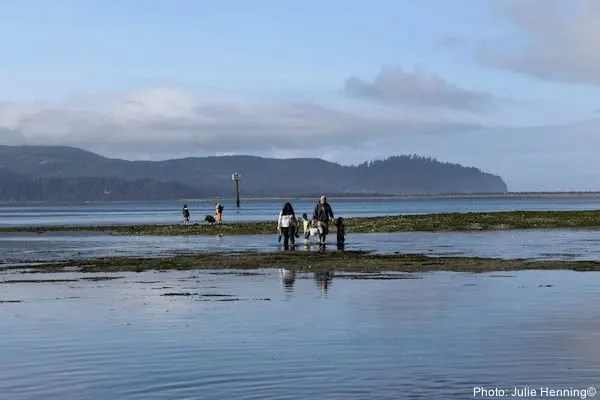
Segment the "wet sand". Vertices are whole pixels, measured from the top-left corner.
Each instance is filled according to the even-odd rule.
[[[370,233],[420,231],[434,232],[510,230],[523,229],[548,229],[555,228],[600,229],[600,210],[585,211],[527,211],[432,214],[345,218],[346,233]],[[181,224],[161,225],[72,226],[16,227],[1,227],[0,232],[38,232],[93,231],[124,235],[217,235],[268,234],[275,233],[276,222],[263,221],[225,224],[203,224],[185,225]],[[333,222],[329,228],[332,235],[337,231]]]
[[[283,252],[250,252],[204,253],[157,258],[129,258],[117,257],[67,262],[24,265],[5,268],[25,271],[31,273],[82,272],[139,272],[153,270],[235,269],[290,268],[299,271],[327,271],[332,270],[344,272],[382,272],[387,271],[410,272],[447,271],[464,272],[478,272],[532,270],[555,270],[600,271],[600,261],[537,261],[518,259],[508,260],[504,259],[469,257],[432,257],[416,254],[400,254],[384,255],[361,251],[335,251],[307,252],[285,251]]]

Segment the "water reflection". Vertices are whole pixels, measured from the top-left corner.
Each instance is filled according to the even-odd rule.
[[[327,270],[329,271],[326,271],[314,272],[314,278],[317,284],[317,285],[321,290],[322,294],[327,294],[330,285],[334,276],[334,271]]]
[[[535,271],[485,274],[437,273],[418,274],[421,279],[351,279],[348,274],[311,271],[308,275],[290,270],[228,271],[152,271],[114,274],[121,279],[93,281],[3,284],[0,293],[0,335],[3,344],[0,368],[0,393],[9,400],[58,399],[101,399],[161,400],[179,398],[228,399],[456,399],[473,398],[473,383],[489,388],[517,385],[585,388],[597,381],[600,358],[599,273],[565,271]],[[59,275],[41,274],[12,279],[89,279],[89,274],[68,273]],[[324,301],[315,295],[315,281],[328,287],[334,277],[337,285]],[[290,283],[295,276],[294,299],[289,303],[280,298],[284,280]],[[191,295],[169,297],[165,294],[187,292]]]
[[[475,232],[412,232],[353,234],[351,242],[345,244],[343,249],[336,249],[334,242],[323,248],[310,242],[306,245],[298,243],[296,251],[329,252],[341,251],[372,250],[380,254],[407,253],[416,253],[434,256],[454,256],[556,260],[600,260],[600,241],[596,230],[561,230],[550,230]],[[277,251],[283,247],[269,235],[181,236],[127,236],[99,233],[65,232],[50,232],[42,234],[22,233],[0,233],[0,263],[16,263],[110,257],[144,257],[167,256],[207,251],[211,252],[235,250],[244,251]]]
[[[296,273],[295,270],[286,269],[284,268],[280,268],[279,271],[281,280],[285,291],[288,292],[292,292],[293,290],[294,285],[296,277]]]

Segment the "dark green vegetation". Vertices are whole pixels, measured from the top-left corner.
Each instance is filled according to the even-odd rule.
[[[106,200],[132,200],[141,199],[149,201],[177,198],[190,198],[199,194],[196,190],[176,182],[160,182],[150,179],[125,180],[111,177],[80,177],[64,178],[48,177],[42,178],[19,174],[6,170],[0,169],[0,201],[9,202],[18,202],[39,201],[48,202]]]
[[[482,172],[478,169],[416,156],[399,156],[380,161],[368,162],[355,166],[344,166],[319,159],[270,159],[251,156],[232,156],[178,159],[163,161],[130,161],[106,158],[90,152],[70,147],[36,146],[0,146],[0,201],[77,201],[170,200],[186,198],[200,198],[229,197],[233,196],[232,172],[242,173],[241,191],[243,196],[267,197],[272,196],[317,196],[324,192],[331,196],[364,193],[387,195],[395,194],[484,193],[505,193],[507,188],[501,177]]]
[[[568,269],[580,271],[600,271],[600,262],[582,261],[575,262],[567,261],[539,261],[494,259],[459,257],[433,257],[405,254],[379,255],[366,252],[339,252],[335,251],[315,252],[288,252],[263,253],[255,252],[209,253],[163,258],[113,258],[35,265],[31,267],[30,272],[73,272],[73,267],[77,267],[79,272],[100,272],[104,273],[129,271],[140,272],[151,270],[235,269],[282,268],[294,269],[298,271],[317,271],[372,272],[399,271],[408,272],[443,271],[480,272],[537,269]]]
[[[459,213],[351,218],[345,219],[346,229],[347,234],[356,233],[419,231],[468,231],[558,228],[600,228],[600,209],[590,211],[540,211],[471,213]],[[0,232],[37,232],[41,233],[49,231],[103,231],[126,235],[215,235],[222,234],[226,235],[249,234],[274,234],[276,226],[276,222],[265,222],[239,223],[217,225],[158,225],[112,226],[38,227],[30,227],[0,228]],[[330,228],[331,233],[336,232],[333,223]]]

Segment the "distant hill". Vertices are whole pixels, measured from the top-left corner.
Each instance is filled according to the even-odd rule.
[[[47,201],[162,200],[209,197],[231,197],[233,193],[232,172],[242,173],[241,190],[242,196],[300,196],[324,193],[330,195],[369,194],[391,195],[402,194],[442,194],[507,193],[507,188],[502,178],[473,168],[412,155],[396,156],[383,160],[366,162],[355,166],[344,166],[319,159],[274,159],[249,156],[228,156],[178,159],[162,161],[130,161],[106,158],[77,148],[50,146],[0,146],[0,201]]]

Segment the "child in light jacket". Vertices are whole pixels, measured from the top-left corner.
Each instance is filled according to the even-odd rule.
[[[310,239],[310,222],[311,222],[308,218],[307,214],[305,213],[303,213],[301,220],[302,220],[303,226],[303,231],[305,241]]]

